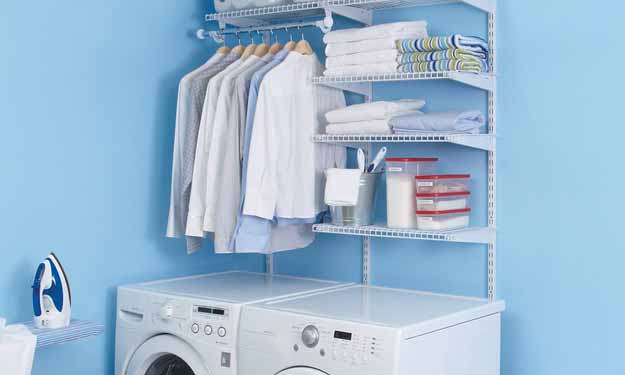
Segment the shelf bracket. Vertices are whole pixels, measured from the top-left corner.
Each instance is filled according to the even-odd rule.
[[[336,6],[330,5],[325,7],[326,17],[331,17],[331,13],[335,13],[341,16],[358,22],[365,25],[370,26],[373,24],[373,12],[369,10],[350,6]]]
[[[351,92],[365,96],[367,98],[372,98],[372,83],[368,82],[359,82],[351,83],[347,82],[339,83],[328,82],[324,82],[320,84],[330,87],[336,88],[342,90]]]
[[[475,148],[486,151],[492,151],[495,146],[495,135],[485,135],[450,135],[449,138],[452,143],[464,146]]]

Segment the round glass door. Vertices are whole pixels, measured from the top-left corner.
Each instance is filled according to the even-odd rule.
[[[306,367],[294,367],[280,372],[275,375],[330,375],[318,369],[317,369]]]
[[[160,335],[149,339],[136,350],[128,364],[124,375],[209,375],[209,372],[205,366],[198,352],[192,347],[181,339],[171,335]]]
[[[193,371],[185,361],[175,355],[171,354],[167,354],[160,357],[150,365],[145,375],[196,375]]]

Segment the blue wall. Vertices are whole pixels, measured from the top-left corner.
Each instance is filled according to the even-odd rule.
[[[622,118],[622,89],[625,84],[621,74],[609,67],[623,59],[619,33],[625,8],[624,2],[608,2],[597,8],[577,1],[499,1],[498,36],[499,46],[498,111],[498,296],[508,303],[503,322],[502,375],[601,374],[625,374],[621,341],[625,337],[622,265],[625,261],[625,242],[621,237],[625,204],[619,197],[624,191],[623,158],[618,151],[625,136]],[[485,296],[486,249],[482,246],[377,239],[372,241],[373,251],[373,284]],[[277,271],[356,281],[360,278],[360,239],[323,234],[313,248],[281,255],[277,259]],[[446,82],[423,83],[408,82],[378,85],[374,88],[376,99],[426,98],[430,110],[460,108],[484,108],[485,98],[481,91]],[[474,222],[483,223],[485,218],[484,153],[455,146],[413,146],[391,146],[392,155],[440,156],[446,171],[470,171],[474,176]],[[432,35],[456,32],[485,36],[485,16],[465,6],[456,5],[426,9],[379,12],[376,22],[416,19],[428,19]],[[381,203],[377,219],[384,220],[384,208]]]
[[[7,316],[10,322],[29,320],[32,316],[30,285],[37,265],[51,249],[56,251],[69,274],[74,300],[74,317],[99,321],[108,325],[105,336],[56,348],[41,349],[37,354],[34,374],[90,374],[109,375],[113,373],[113,358],[115,287],[121,284],[173,276],[238,268],[261,270],[262,260],[259,256],[214,256],[209,248],[193,256],[186,256],[183,242],[164,238],[167,215],[177,84],[182,75],[201,65],[215,46],[204,45],[186,34],[200,24],[206,3],[194,0],[76,2],[64,0],[38,4],[16,1],[0,1],[0,126],[2,133],[0,152],[0,226],[2,235],[0,269],[0,315]]]
[[[34,8],[18,2],[0,3],[0,114],[4,141],[0,150],[3,258],[0,264],[0,313],[14,321],[30,318],[29,286],[36,265],[50,248],[58,251],[73,281],[76,316],[108,323],[107,337],[38,352],[35,373],[112,374],[114,286],[128,282],[228,268],[260,269],[263,259],[257,256],[211,256],[209,251],[187,258],[179,241],[163,239],[167,205],[176,85],[179,78],[202,62],[209,52],[183,32],[197,25],[205,9],[204,1],[108,2],[75,5],[66,0]],[[625,133],[619,108],[624,81],[612,65],[623,58],[618,31],[625,8],[621,1],[595,7],[563,0],[548,1],[499,2],[499,61],[498,278],[499,296],[509,304],[504,316],[502,371],[503,375],[618,374],[625,372],[620,353],[624,331],[621,265],[625,262],[625,242],[620,238],[623,179],[615,174],[623,169],[618,150]],[[485,294],[485,250],[482,246],[394,240],[373,240],[373,284],[479,295]],[[360,239],[321,234],[312,248],[278,255],[277,272],[356,281],[360,278]],[[457,108],[484,108],[484,93],[451,82],[407,83],[376,85],[376,99],[425,97],[430,110]],[[474,222],[485,221],[485,153],[448,145],[391,147],[392,155],[434,155],[440,157],[445,171],[470,171],[474,176]],[[432,34],[459,32],[484,35],[484,15],[461,5],[426,9],[380,12],[377,21],[424,18],[430,21]],[[379,201],[378,219],[384,218],[384,203]],[[307,38],[319,45],[315,32],[307,32]],[[589,51],[599,56],[588,60]]]

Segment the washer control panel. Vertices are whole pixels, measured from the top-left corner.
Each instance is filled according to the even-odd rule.
[[[173,332],[183,335],[195,340],[207,341],[211,341],[218,345],[228,346],[233,340],[232,335],[231,312],[229,307],[213,305],[193,303],[189,301],[157,298],[152,301],[151,318],[154,325],[162,330]]]

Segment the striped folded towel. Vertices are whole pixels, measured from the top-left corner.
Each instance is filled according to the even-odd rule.
[[[460,60],[455,59],[451,60],[443,60],[426,62],[408,63],[399,65],[397,71],[403,73],[429,72],[452,71],[459,71],[479,73],[486,72],[488,71],[487,63],[483,61],[478,62],[474,61]]]
[[[397,56],[397,62],[400,64],[445,60],[460,60],[479,61],[488,59],[488,54],[481,52],[476,52],[454,48],[445,50],[428,52],[424,52],[402,53]]]
[[[452,49],[462,49],[468,51],[488,54],[489,50],[488,43],[482,39],[477,37],[465,36],[456,33],[455,35],[439,37],[431,37],[416,39],[404,39],[396,41],[396,46],[399,51],[403,53],[420,52],[428,52]]]

